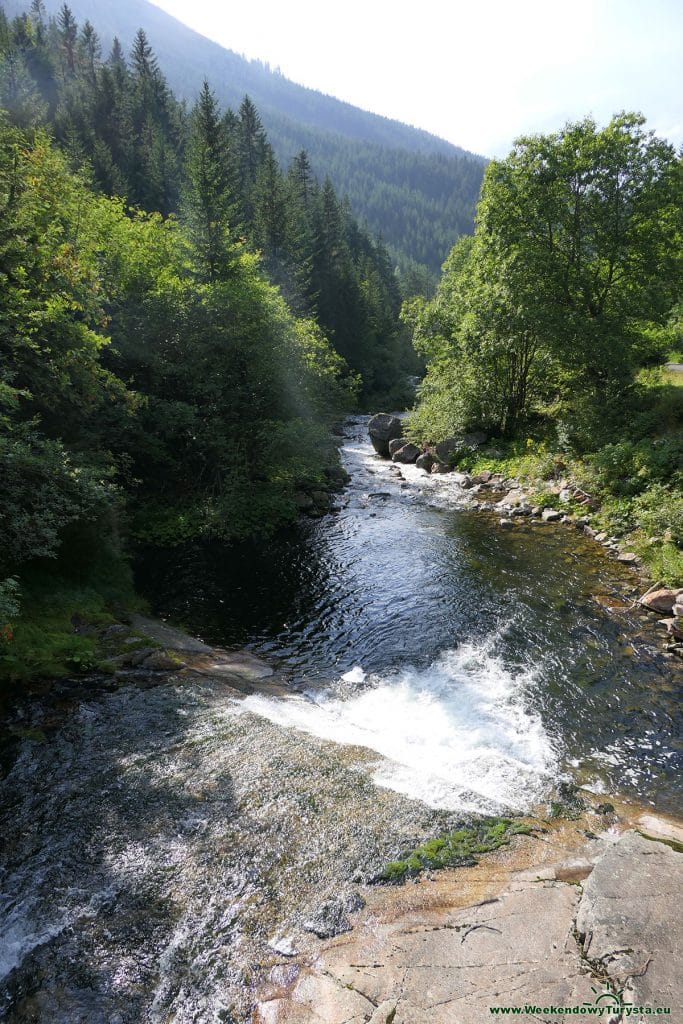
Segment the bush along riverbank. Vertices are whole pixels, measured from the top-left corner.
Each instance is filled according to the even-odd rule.
[[[414,465],[426,475],[447,474],[467,495],[470,506],[497,515],[499,529],[511,530],[529,518],[575,528],[604,547],[606,554],[636,571],[641,588],[640,605],[659,623],[666,652],[683,658],[683,554],[681,550],[678,517],[683,517],[683,495],[656,483],[641,491],[640,502],[631,502],[631,515],[640,507],[651,510],[638,521],[617,517],[613,509],[623,509],[594,464],[562,455],[530,440],[523,444],[490,438],[482,431],[452,436],[439,442],[418,444],[410,439],[410,420],[407,432],[402,418],[381,412],[371,419],[367,428],[375,450],[398,466]]]

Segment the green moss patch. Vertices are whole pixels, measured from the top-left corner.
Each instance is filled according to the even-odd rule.
[[[505,818],[495,819],[485,819],[472,827],[465,827],[429,840],[400,859],[387,864],[380,876],[381,882],[400,883],[424,870],[473,865],[477,863],[478,856],[508,844],[513,835],[530,835],[534,829],[527,823]]]

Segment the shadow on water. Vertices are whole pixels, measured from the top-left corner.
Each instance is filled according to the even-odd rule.
[[[249,714],[219,683],[186,683],[92,695],[55,715],[48,701],[25,709],[23,725],[36,739],[24,738],[17,760],[0,786],[2,848],[0,852],[0,1018],[10,1024],[188,1024],[247,1021],[251,1006],[251,990],[277,958],[267,941],[301,925],[325,899],[348,891],[353,883],[375,876],[385,862],[463,819],[374,787],[359,751],[352,754]]]
[[[164,687],[146,691],[133,689],[97,696],[55,714],[48,702],[23,711],[34,739],[26,739],[12,768],[0,786],[2,850],[0,858],[0,1019],[16,1022],[46,1021],[91,1024],[168,1019],[165,1012],[193,967],[194,946],[210,928],[213,941],[230,943],[235,926],[233,907],[247,885],[227,847],[250,828],[237,812],[231,775],[221,762],[212,767],[190,737],[205,700],[180,688]],[[202,884],[201,859],[211,852],[203,835],[208,818],[225,821],[226,862],[209,887]],[[171,989],[164,981],[164,960],[176,958]],[[151,1002],[157,1015],[146,1016]]]

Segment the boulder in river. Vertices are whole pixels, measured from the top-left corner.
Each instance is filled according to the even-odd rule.
[[[424,452],[416,459],[416,466],[421,469],[429,473],[431,470],[435,460],[432,454],[428,452]]]
[[[507,493],[497,504],[502,508],[518,506],[527,502],[527,495],[525,491],[520,488],[512,488]]]
[[[430,472],[434,474],[440,474],[447,473],[451,472],[451,467],[446,463],[436,458],[431,467]]]
[[[464,489],[470,489],[473,485],[472,478],[467,474],[458,472],[453,474],[453,479],[458,485]]]
[[[378,454],[389,457],[389,441],[403,436],[403,428],[401,420],[396,416],[386,413],[378,413],[369,420],[368,430],[372,444]]]
[[[392,458],[394,462],[406,464],[415,463],[422,450],[412,443],[408,442],[392,454]]]
[[[389,454],[393,456],[393,454],[406,444],[406,439],[402,437],[391,439],[388,445]]]

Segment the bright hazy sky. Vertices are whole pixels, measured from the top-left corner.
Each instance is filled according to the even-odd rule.
[[[153,0],[157,4],[193,28],[229,48],[277,66],[290,79],[348,101],[360,107],[424,128],[472,151],[491,156],[505,155],[517,134],[553,130],[590,112],[602,123],[620,109],[638,109],[646,115],[649,126],[680,147],[683,136],[683,0],[433,0],[345,0],[344,5],[309,0]]]

